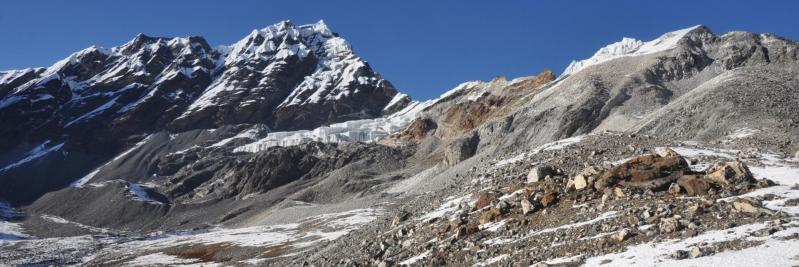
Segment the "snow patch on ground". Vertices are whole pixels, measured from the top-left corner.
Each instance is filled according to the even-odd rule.
[[[431,251],[429,250],[420,254],[409,258],[399,263],[400,266],[406,266],[411,265],[421,260],[425,259],[430,255]]]
[[[9,222],[5,221],[0,221],[0,247],[5,244],[5,241],[12,240],[18,240],[30,238],[30,236],[23,233],[23,227],[18,223]]]
[[[728,138],[733,139],[740,139],[752,136],[760,132],[760,130],[756,129],[746,128],[742,128],[734,131],[734,132],[727,136]]]
[[[251,128],[241,132],[236,135],[232,137],[223,139],[211,145],[210,147],[220,147],[236,139],[245,138],[251,140],[255,140],[260,137],[262,133],[266,131],[264,128],[256,126],[256,127]]]
[[[17,240],[31,238],[31,237],[23,233],[23,228],[21,224],[9,221],[7,221],[16,218],[20,215],[11,205],[5,202],[0,201],[0,247],[5,244],[5,240]]]
[[[544,229],[532,233],[527,237],[530,237],[552,232],[555,232],[560,230],[574,228],[592,224],[608,219],[614,218],[619,216],[619,212],[615,211],[610,211],[605,213],[601,214],[596,218],[590,220],[574,223],[562,225],[557,227]]]
[[[88,174],[72,183],[73,184],[70,184],[71,187],[80,188],[82,187],[101,170],[100,169],[99,167]]]
[[[162,205],[163,203],[150,197],[147,191],[151,189],[156,186],[148,184],[144,184],[128,183],[127,187],[130,193],[134,200],[144,202],[149,204]]]
[[[236,229],[216,228],[208,230],[163,232],[155,232],[145,236],[131,239],[102,235],[89,235],[70,237],[3,241],[0,246],[12,245],[17,247],[56,252],[77,251],[100,244],[102,248],[98,253],[84,256],[84,262],[109,253],[119,254],[120,259],[129,257],[133,260],[128,263],[134,266],[147,265],[154,262],[160,263],[169,260],[168,265],[186,265],[197,264],[193,261],[179,262],[171,260],[170,256],[158,254],[170,248],[193,245],[226,244],[247,247],[259,247],[263,248],[280,247],[288,253],[281,256],[304,250],[321,242],[332,241],[372,221],[383,213],[382,209],[367,208],[308,217],[297,222],[289,224],[256,226]],[[43,219],[56,223],[71,224],[98,233],[104,232],[103,230],[73,222],[56,216],[44,215]],[[214,265],[214,262],[201,262],[205,266]]]
[[[518,155],[498,161],[494,166],[495,168],[515,163],[529,157],[541,152],[542,151],[559,150],[580,142],[584,140],[587,135],[580,135],[573,137],[562,139],[548,143],[542,145],[534,149],[530,152],[518,154]]]
[[[580,254],[581,255],[570,256],[557,258],[549,260],[548,259],[545,263],[549,265],[559,265],[577,262],[581,260],[583,256]]]
[[[179,258],[175,256],[169,255],[160,252],[158,253],[150,254],[137,257],[130,261],[125,264],[125,266],[152,266],[157,265],[161,266],[166,265],[182,265],[202,262],[199,260],[185,259]]]
[[[55,223],[62,224],[69,224],[90,231],[94,233],[107,233],[110,231],[107,229],[94,227],[86,225],[76,222],[70,221],[61,217],[51,215],[43,214],[45,215],[40,215],[41,218],[48,221]]]
[[[718,157],[730,159],[735,159],[735,151],[727,150],[716,150],[696,148],[682,147],[672,147],[673,150],[679,154],[684,157],[691,158],[695,158],[704,156],[707,157]]]
[[[503,221],[486,223],[479,226],[480,230],[492,232],[496,232],[507,223],[506,222],[504,219]]]
[[[794,226],[770,236],[760,237],[751,236],[750,233],[767,227],[767,223],[756,223],[723,230],[710,231],[694,237],[668,240],[656,243],[652,242],[628,247],[624,252],[594,257],[586,260],[585,266],[791,266],[799,264],[799,259],[796,258],[799,247],[799,240],[793,239],[781,240],[777,238],[799,233],[799,227]],[[691,259],[678,260],[671,258],[671,254],[679,250],[685,250],[693,246],[702,246],[732,240],[764,241],[763,244],[737,251],[727,251],[708,256]],[[607,260],[611,260],[606,265],[602,262]]]
[[[0,174],[1,173],[6,171],[20,166],[44,156],[47,154],[61,149],[64,144],[63,143],[49,147],[45,146],[51,141],[48,141],[38,146],[34,149],[28,153],[28,154],[25,158],[21,159],[16,162],[6,166],[0,170]]]
[[[435,210],[425,214],[419,217],[418,220],[427,222],[428,221],[446,216],[452,216],[452,213],[458,210],[458,205],[470,205],[471,199],[470,195],[465,195],[467,196],[453,197],[448,198],[446,202],[439,206],[439,208]]]
[[[495,263],[499,262],[504,259],[508,258],[511,255],[507,254],[503,254],[495,257],[490,258],[483,262],[476,263],[474,266],[488,266]]]

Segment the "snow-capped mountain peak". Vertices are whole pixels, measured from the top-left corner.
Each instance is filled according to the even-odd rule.
[[[223,71],[202,94],[177,120],[177,125],[198,120],[210,113],[215,113],[222,109],[258,106],[259,112],[285,112],[295,113],[293,106],[310,105],[333,105],[340,100],[360,98],[369,94],[373,100],[375,94],[382,95],[374,104],[369,104],[367,108],[372,115],[354,117],[350,119],[361,119],[379,116],[378,110],[383,110],[397,91],[370,68],[365,61],[355,55],[349,43],[331,30],[323,21],[311,24],[296,26],[289,21],[282,21],[264,28],[252,31],[248,36],[230,46],[217,48],[225,55]],[[347,114],[359,114],[362,110],[349,110]],[[284,118],[273,118],[279,124]],[[308,128],[308,126],[291,126],[289,127]]]
[[[654,40],[646,42],[631,38],[625,37],[620,41],[611,44],[601,48],[590,58],[577,61],[572,61],[568,67],[564,70],[563,75],[576,73],[587,67],[621,57],[630,56],[635,56],[655,53],[676,48],[679,42],[685,35],[702,26],[700,25],[666,33]]]

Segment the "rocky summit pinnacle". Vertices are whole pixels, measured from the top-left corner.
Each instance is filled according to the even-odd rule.
[[[321,22],[300,26],[284,21],[255,31],[230,46],[211,47],[202,37],[169,38],[138,35],[126,44],[108,49],[90,46],[49,67],[0,71],[0,265],[148,266],[153,265],[320,266],[562,266],[796,265],[799,246],[799,154],[799,43],[771,34],[731,32],[719,36],[703,25],[669,32],[647,42],[628,37],[598,49],[591,58],[573,61],[560,77],[548,69],[531,76],[464,82],[433,99],[416,102],[398,91],[353,52],[352,46]]]

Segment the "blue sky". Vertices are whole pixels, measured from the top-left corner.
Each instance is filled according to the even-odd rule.
[[[125,43],[138,33],[160,36],[203,35],[212,45],[229,44],[241,39],[253,29],[261,28],[287,18],[298,24],[312,23],[322,19],[351,43],[356,52],[399,89],[418,99],[432,98],[466,80],[488,80],[501,74],[509,78],[535,74],[548,67],[559,74],[572,59],[588,58],[600,47],[619,40],[624,36],[645,40],[653,39],[665,32],[700,24],[708,25],[717,35],[734,30],[774,33],[795,40],[799,39],[799,22],[796,18],[799,1],[770,1],[766,3],[747,1],[432,1],[158,1],[152,0],[122,1],[18,1],[0,3],[0,69],[11,69],[49,65],[75,51],[94,45],[110,47]]]

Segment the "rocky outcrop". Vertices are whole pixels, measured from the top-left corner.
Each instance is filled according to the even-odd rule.
[[[450,166],[452,166],[462,161],[471,157],[475,154],[480,141],[479,135],[475,133],[470,136],[464,137],[456,140],[449,144],[445,152],[444,159],[444,163]]]

